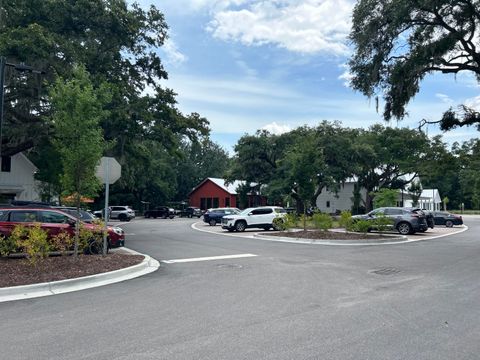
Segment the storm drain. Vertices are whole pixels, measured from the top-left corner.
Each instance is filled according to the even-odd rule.
[[[399,269],[392,267],[386,267],[381,269],[373,270],[372,272],[378,275],[393,275],[399,273],[400,271]]]

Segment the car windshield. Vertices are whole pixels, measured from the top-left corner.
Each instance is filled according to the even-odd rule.
[[[254,209],[256,208],[248,208],[240,212],[240,215],[246,215]]]

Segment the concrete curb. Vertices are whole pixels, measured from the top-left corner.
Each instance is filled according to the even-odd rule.
[[[392,245],[413,243],[417,242],[430,240],[450,236],[461,233],[468,230],[468,226],[463,225],[461,230],[450,233],[415,239],[410,239],[406,236],[400,235],[392,235],[386,234],[386,236],[393,237],[393,239],[375,240],[376,239],[368,240],[308,240],[300,238],[270,236],[266,234],[255,233],[247,234],[243,236],[237,234],[235,235],[223,233],[219,233],[199,228],[195,225],[199,223],[193,223],[191,228],[198,231],[214,234],[239,238],[247,238],[268,241],[314,245],[343,246],[375,246]]]
[[[159,268],[160,263],[156,260],[147,255],[138,253],[128,248],[122,248],[132,254],[142,255],[146,258],[139,264],[122,269],[78,278],[35,284],[2,288],[0,288],[0,302],[10,301],[34,298],[59,294],[71,292],[98,287],[127,280],[142,276],[155,271]]]
[[[408,242],[408,237],[400,235],[398,236],[392,236],[388,239],[372,239],[350,240],[344,239],[346,240],[316,240],[314,239],[310,240],[302,238],[282,237],[267,235],[256,233],[254,237],[262,240],[286,242],[295,243],[310,244],[327,245],[373,245],[380,244],[384,245],[389,244],[398,244]]]
[[[468,230],[468,226],[462,225],[463,229],[450,233],[416,239],[410,239],[406,236],[398,235],[399,236],[392,235],[388,235],[394,239],[387,239],[377,240],[373,239],[369,240],[364,239],[360,240],[307,240],[300,238],[276,237],[255,233],[254,237],[264,240],[306,244],[340,246],[377,246],[388,245],[405,244],[436,239],[459,234]]]

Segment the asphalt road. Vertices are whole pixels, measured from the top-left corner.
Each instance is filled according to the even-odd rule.
[[[400,245],[343,247],[280,243],[217,235],[195,231],[189,226],[196,220],[176,219],[139,219],[125,225],[128,247],[149,254],[160,261],[243,254],[258,255],[254,257],[163,264],[157,272],[123,283],[67,294],[0,304],[0,359],[18,359],[297,359],[479,359],[480,355],[480,219],[469,218],[465,221],[470,230],[451,237]]]

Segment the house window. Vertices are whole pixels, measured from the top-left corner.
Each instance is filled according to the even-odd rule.
[[[326,207],[329,208],[330,208],[330,201],[326,201]]]
[[[225,207],[230,207],[230,197],[226,197],[225,200]]]
[[[2,156],[1,159],[1,172],[10,172],[11,170],[11,157],[9,156]]]
[[[219,198],[213,198],[213,208],[218,208],[219,206]]]

